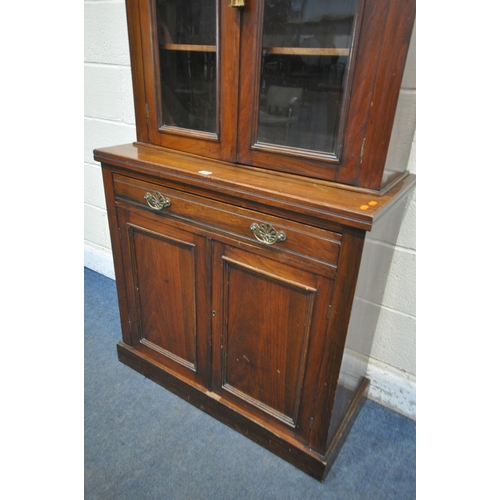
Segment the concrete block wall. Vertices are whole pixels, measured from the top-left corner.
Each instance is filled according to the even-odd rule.
[[[114,278],[114,274],[101,171],[100,166],[93,159],[93,150],[96,148],[132,142],[136,139],[132,86],[125,5],[124,0],[85,0],[84,5],[84,224],[85,265],[109,277]]]
[[[114,279],[110,240],[100,167],[93,159],[92,152],[95,148],[133,142],[136,138],[129,53],[124,0],[85,0],[84,5],[84,116],[84,265]],[[401,228],[395,244],[374,239],[366,243],[390,250],[391,258],[385,292],[381,299],[363,299],[363,314],[377,318],[375,339],[370,351],[369,376],[372,381],[369,397],[411,417],[415,418],[416,336],[415,284],[416,250],[415,224],[416,218],[416,194],[412,195],[406,206]],[[413,40],[405,74],[388,161],[408,163],[409,172],[416,173],[415,108],[416,91],[415,64],[415,41]]]

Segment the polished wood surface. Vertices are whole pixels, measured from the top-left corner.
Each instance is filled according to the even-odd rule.
[[[236,205],[255,209],[262,205],[278,215],[291,211],[300,221],[315,220],[314,226],[338,228],[339,223],[363,229],[370,230],[375,220],[401,197],[414,187],[417,178],[412,174],[406,175],[404,179],[383,195],[372,192],[362,192],[346,189],[338,184],[318,181],[307,177],[290,175],[258,169],[246,168],[231,163],[215,161],[197,156],[188,155],[140,144],[128,144],[96,150],[94,159],[103,163],[112,163],[119,167],[127,168],[135,174],[172,182],[173,187],[178,186],[203,195],[210,191],[210,197]]]
[[[165,215],[183,220],[193,224],[209,226],[211,231],[223,232],[242,240],[255,243],[256,239],[251,227],[253,223],[259,223],[271,224],[277,231],[283,231],[286,235],[286,239],[267,249],[272,252],[278,252],[312,259],[328,268],[325,272],[330,273],[335,273],[342,235],[338,232],[326,231],[316,227],[296,223],[290,220],[275,217],[250,210],[231,206],[228,211],[228,205],[199,196],[194,196],[162,184],[140,181],[131,177],[116,174],[113,178],[116,198],[127,203],[132,203],[144,208],[148,206],[145,200],[146,194],[152,192],[159,193],[170,201],[170,206],[158,211],[158,215]]]
[[[134,275],[136,279],[136,302],[140,302],[139,308],[140,314],[139,321],[142,330],[135,340],[137,347],[142,344],[194,371],[197,363],[195,346],[197,341],[196,328],[196,300],[195,261],[194,257],[195,247],[194,243],[172,238],[128,225],[130,242],[134,249],[135,264]],[[165,301],[164,297],[170,297],[170,301]],[[166,254],[169,258],[165,259]]]

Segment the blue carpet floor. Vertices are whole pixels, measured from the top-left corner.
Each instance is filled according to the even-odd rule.
[[[232,500],[331,499],[368,500],[412,499],[416,497],[415,422],[367,399],[326,481],[322,484],[119,362],[116,353],[116,344],[121,338],[115,282],[85,267],[85,500],[190,500],[203,499]]]

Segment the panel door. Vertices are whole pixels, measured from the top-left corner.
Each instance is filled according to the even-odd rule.
[[[209,386],[210,382],[209,301],[209,267],[205,263],[208,253],[206,239],[187,230],[182,230],[140,213],[119,208],[118,212],[129,315],[129,341],[132,346],[161,364],[169,370],[189,380]]]
[[[214,247],[214,266],[213,295],[215,315],[213,319],[214,351],[214,391],[231,403],[307,443],[312,417],[313,401],[319,370],[333,285],[334,281],[271,259],[267,255],[217,243]]]

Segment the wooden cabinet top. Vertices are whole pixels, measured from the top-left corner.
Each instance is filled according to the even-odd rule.
[[[169,185],[238,206],[261,209],[279,216],[291,217],[302,222],[314,224],[318,220],[325,226],[337,224],[370,231],[374,223],[385,211],[408,193],[416,183],[415,175],[409,174],[399,183],[386,193],[381,195],[349,189],[337,184],[286,173],[268,171],[176,152],[140,144],[128,144],[94,150],[94,158],[105,165],[110,165],[124,172],[159,182],[165,181]]]

